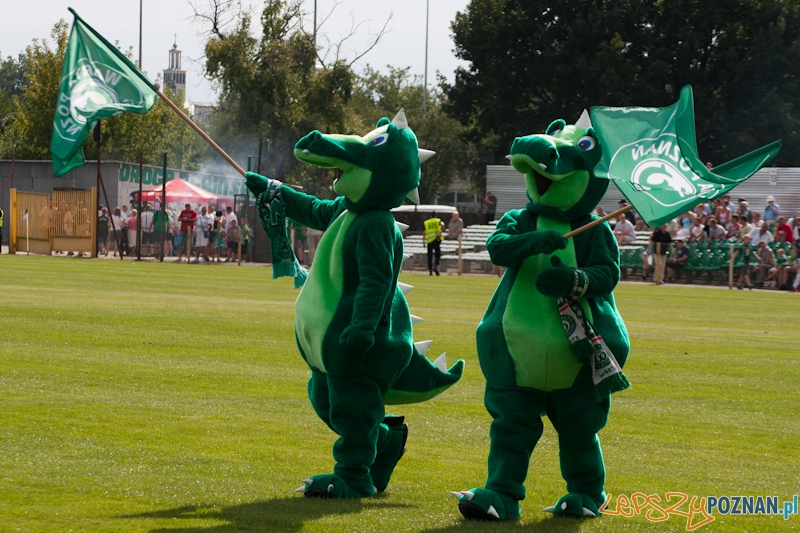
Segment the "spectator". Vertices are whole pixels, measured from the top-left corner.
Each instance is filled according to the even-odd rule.
[[[761,240],[758,245],[755,256],[757,263],[757,272],[755,285],[759,287],[763,286],[764,279],[775,266],[775,258],[773,252],[768,246],[766,241]]]
[[[787,283],[789,268],[789,259],[786,254],[785,250],[781,248],[777,250],[777,253],[775,259],[775,267],[771,269],[765,281],[776,279],[776,283],[780,290],[787,290]]]
[[[137,232],[138,225],[137,214],[138,214],[136,209],[132,209],[128,218],[126,222],[127,231],[128,247],[130,250],[129,254],[136,254]]]
[[[109,232],[109,223],[110,221],[107,209],[103,207],[97,220],[97,235],[98,253],[101,253],[107,256],[107,240]]]
[[[774,241],[774,239],[771,233],[769,233],[767,224],[764,224],[760,227],[754,227],[749,233],[751,240],[751,244],[754,246],[758,246],[762,241],[768,244]]]
[[[191,250],[187,250],[187,246],[191,246],[191,242],[190,235],[198,217],[197,212],[192,209],[191,204],[186,203],[184,210],[179,214],[180,230],[180,240],[178,244],[178,262],[182,261],[183,254],[187,253],[187,262],[190,260]]]
[[[740,229],[739,233],[740,237],[740,240],[743,239],[743,236],[748,234],[753,230],[753,225],[747,221],[746,216],[739,216]]]
[[[172,221],[169,211],[162,212],[160,209],[155,209],[152,213],[150,240],[152,247],[152,253],[155,253],[157,244],[163,241],[164,245],[163,253],[165,257],[171,254],[172,237],[170,227]]]
[[[307,229],[301,224],[292,221],[292,226],[294,229],[294,252],[300,264],[303,264],[305,259],[305,252],[307,245]]]
[[[602,218],[602,217],[606,216],[606,215],[602,206],[598,205],[595,210],[595,215]]]
[[[795,278],[791,287],[791,291],[797,293],[799,289],[798,288],[800,285],[800,245],[796,245],[793,252],[794,259],[793,264],[793,270],[787,273],[789,274],[793,273],[795,274]]]
[[[793,242],[793,231],[791,227],[786,223],[786,219],[783,217],[777,217],[775,231],[773,236],[775,241],[780,242]]]
[[[725,231],[722,227],[718,225],[715,218],[711,217],[708,221],[705,231],[707,234],[709,241],[715,240],[719,240],[723,239],[725,235]]]
[[[216,261],[218,262],[223,259],[227,250],[226,245],[226,238],[227,236],[225,228],[225,218],[222,211],[217,211],[215,215],[215,234],[214,247],[217,256]]]
[[[795,216],[793,223],[793,237],[795,245],[800,245],[800,214]]]
[[[636,217],[634,226],[634,230],[638,232],[639,231],[645,231],[649,230],[644,220],[637,214],[634,216]]]
[[[716,209],[715,212],[715,217],[720,225],[727,228],[727,227],[731,222],[732,214],[730,209],[725,201],[725,196],[719,200],[715,200]],[[728,198],[729,201],[729,195]]]
[[[691,254],[691,250],[685,243],[684,239],[679,238],[677,241],[677,245],[675,250],[675,254],[667,263],[669,281],[672,282],[678,273],[680,273],[687,264]]]
[[[750,271],[753,252],[751,244],[751,236],[747,234],[743,236],[743,241],[740,252],[742,255],[743,264],[741,268],[737,285],[737,289],[743,290],[743,283],[746,283],[749,289],[753,289],[750,280]]]
[[[227,232],[228,257],[225,261],[237,261],[238,255],[239,240],[241,235],[241,232],[236,220],[233,219]]]
[[[483,211],[485,215],[485,224],[490,224],[495,218],[497,203],[497,198],[491,191],[487,191],[484,198],[483,203]]]
[[[659,285],[663,283],[664,279],[664,274],[666,266],[666,256],[667,250],[672,241],[671,237],[667,231],[666,223],[654,230],[649,240],[653,246],[653,250],[656,258],[656,268],[653,276],[655,284]]]
[[[763,219],[770,226],[776,223],[777,220],[780,216],[780,207],[775,201],[774,196],[770,195],[766,198],[767,202],[767,206],[765,208]]]
[[[126,221],[130,218],[130,213],[127,205],[124,205],[123,204],[121,213],[123,217]]]
[[[145,255],[153,255],[155,240],[153,230],[153,221],[154,215],[152,206],[149,202],[144,204],[141,216],[141,222],[142,236],[141,240],[142,248],[142,253]]]
[[[451,219],[448,225],[446,240],[457,240],[462,235],[463,229],[463,221],[460,217],[458,212],[454,211],[451,216]]]
[[[699,220],[702,225],[706,225],[708,217],[705,210],[705,205],[702,203],[696,206],[694,211],[695,219],[699,219]]]
[[[754,228],[758,228],[762,226],[764,223],[762,219],[761,221],[761,216],[758,212],[755,212],[751,213],[751,224],[752,224]]]
[[[440,244],[442,237],[442,229],[444,225],[442,221],[437,216],[435,211],[431,213],[431,218],[426,220],[424,223],[425,232],[423,236],[423,240],[427,247],[427,255],[429,275],[433,275],[434,271],[439,277],[439,268],[441,253],[440,248]]]
[[[194,227],[195,235],[195,248],[196,256],[195,263],[199,263],[201,250],[202,251],[204,260],[207,261],[209,260],[207,252],[207,248],[209,243],[210,235],[213,225],[213,218],[208,214],[208,210],[206,206],[202,206],[200,215],[198,216]]]
[[[232,225],[232,221],[236,221],[238,226],[238,219],[237,215],[233,212],[233,208],[230,206],[226,206],[225,223],[225,228],[226,234]]]
[[[739,198],[737,216],[741,217],[743,216],[746,218],[747,222],[751,222],[751,212],[748,207],[748,202],[743,198]]]
[[[728,224],[726,233],[725,234],[725,239],[734,239],[734,240],[738,239],[741,227],[738,221],[738,217],[732,217],[732,221]]]
[[[690,227],[690,231],[689,240],[693,242],[701,240],[705,238],[704,226],[703,225],[700,218],[695,217],[692,222],[692,226]]]
[[[677,219],[672,219],[666,223],[667,228],[667,232],[674,238],[676,237],[679,225]]]
[[[109,238],[108,251],[111,251],[112,246],[114,249],[114,256],[117,256],[117,239],[119,239],[119,247],[124,249],[124,245],[125,239],[123,238],[126,228],[126,220],[123,219],[121,211],[119,207],[115,207],[111,219],[112,226]],[[122,254],[122,250],[118,251]]]
[[[625,216],[631,224],[635,224],[636,222],[637,213],[632,209],[624,213]],[[628,206],[628,202],[624,199],[620,199],[618,203],[620,209]]]
[[[614,228],[614,234],[619,245],[628,244],[634,242],[636,239],[635,229],[633,225],[624,215],[620,215],[617,220],[617,223]]]
[[[246,217],[243,217],[241,227],[243,252],[246,254],[247,262],[253,263],[252,255],[253,249],[253,232],[249,225]]]

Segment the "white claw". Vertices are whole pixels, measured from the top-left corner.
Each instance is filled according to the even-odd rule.
[[[560,505],[561,509],[562,510],[566,510],[567,508],[567,502],[562,502],[561,507]]]
[[[543,508],[543,512],[548,512],[552,513],[554,510],[554,506],[551,506]]]
[[[491,505],[490,505],[487,512],[489,513],[487,514],[494,516],[494,517],[499,519],[500,518],[498,513],[495,508]]]
[[[305,149],[304,148],[303,153],[309,153],[311,152],[307,149]]]
[[[403,223],[398,221],[396,221],[396,224],[400,232],[405,232],[409,227],[409,225]]]
[[[313,480],[311,479],[304,479],[303,482],[309,486],[313,484]]]
[[[294,492],[306,492],[307,488],[306,489],[306,485],[304,485],[296,489],[295,490]]]
[[[445,373],[447,372],[446,353],[447,352],[443,352],[434,362],[434,364],[441,372]]]
[[[461,491],[461,494],[465,497],[470,501],[473,499],[474,495],[474,493],[470,491]]]
[[[576,129],[577,128],[587,129],[593,126],[588,112],[585,108],[575,125]]]
[[[397,285],[400,288],[404,295],[411,291],[414,287],[411,285],[400,282],[398,282]]]
[[[595,518],[596,516],[596,514],[592,511],[584,507],[583,508],[583,516],[586,517],[590,517]]]
[[[413,204],[417,204],[418,205],[420,204],[420,200],[418,188],[415,188],[407,194],[406,198],[410,200]]]
[[[422,318],[414,315],[410,315],[411,319],[412,326],[415,325],[423,320]]]
[[[462,496],[463,495],[459,492],[453,491],[449,491],[453,496],[460,500]]]
[[[425,340],[427,341],[414,342],[415,346],[418,352],[422,355],[424,355],[432,343],[434,341],[430,340]]]
[[[548,169],[547,168],[547,165],[543,163],[538,163],[539,166],[544,170]]]
[[[436,152],[430,150],[418,148],[418,156],[420,163],[423,163],[430,158],[436,154]]]
[[[509,154],[504,157],[508,160],[511,160],[512,158],[511,154]]]
[[[409,127],[406,116],[404,112],[404,108],[401,108],[400,110],[393,119],[392,122],[398,129],[406,129]]]
[[[327,487],[327,492],[330,493],[332,492],[334,487],[333,484],[329,484],[328,489]]]

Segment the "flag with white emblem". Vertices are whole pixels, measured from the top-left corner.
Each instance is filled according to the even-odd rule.
[[[70,9],[75,17],[68,44],[57,98],[51,147],[52,160],[55,176],[62,176],[72,169],[84,165],[83,144],[97,120],[119,114],[126,111],[143,114],[149,112],[155,101],[157,89],[139,70],[133,63]]]
[[[708,202],[724,194],[769,163],[780,150],[781,141],[774,142],[724,164],[708,169],[701,160],[697,151],[692,88],[686,85],[681,91],[679,101],[665,108],[615,107],[593,107],[590,111],[591,122],[602,149],[602,158],[595,168],[595,175],[600,178],[607,178],[613,181],[649,226],[656,227],[691,209],[699,203]]]

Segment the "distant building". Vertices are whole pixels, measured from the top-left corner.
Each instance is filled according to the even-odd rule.
[[[218,104],[215,102],[185,102],[184,107],[192,121],[196,123],[208,120],[212,114],[216,109]]]
[[[163,71],[163,79],[165,88],[169,86],[174,94],[183,93],[185,96],[186,80],[186,75],[185,71],[181,69],[181,51],[177,49],[176,40],[169,52],[169,68]]]

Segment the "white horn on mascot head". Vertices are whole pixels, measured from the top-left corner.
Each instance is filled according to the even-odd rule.
[[[587,129],[592,127],[591,119],[588,112],[585,108],[578,121],[574,124],[576,128]]]
[[[404,110],[404,108],[401,108],[393,119],[391,123],[399,129],[406,129],[409,127]]]

